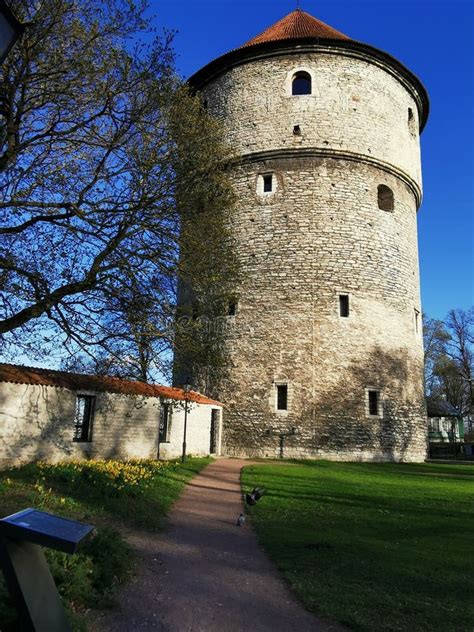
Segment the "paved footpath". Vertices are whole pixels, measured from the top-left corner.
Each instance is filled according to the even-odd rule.
[[[120,611],[107,613],[91,624],[89,630],[97,632],[131,632],[137,630],[153,630],[173,632],[342,632],[346,628],[319,619],[308,613],[292,595],[280,577],[276,569],[263,552],[250,525],[236,526],[236,520],[242,509],[240,482],[240,470],[247,462],[235,459],[219,459],[209,465],[188,484],[171,512],[167,529],[159,534],[134,533],[129,535],[129,542],[139,553],[138,576],[120,593]]]

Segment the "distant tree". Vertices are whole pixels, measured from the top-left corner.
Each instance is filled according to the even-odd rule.
[[[443,321],[427,317],[423,312],[423,332],[424,352],[425,366],[424,364],[425,378],[425,388],[428,395],[432,395],[438,385],[437,366],[440,357],[444,355],[445,351],[445,346],[449,336],[445,328]]]
[[[443,398],[455,407],[462,416],[468,416],[472,418],[474,406],[473,386],[472,382],[474,371],[474,307],[468,310],[458,309],[450,311],[444,321],[429,319],[424,320],[425,366],[425,374],[427,393],[435,397]]]
[[[472,381],[474,376],[474,307],[468,310],[456,309],[449,312],[445,321],[445,326],[449,336],[446,346],[446,354],[452,363],[452,367],[461,383],[457,388],[459,405],[459,409],[464,416],[472,417],[474,410],[474,400],[473,385]],[[454,381],[453,370],[451,375]]]
[[[221,142],[221,129],[175,76],[171,34],[156,38],[148,48],[136,42],[147,27],[142,0],[42,0],[14,0],[11,6],[23,20],[33,22],[4,67],[4,89],[12,105],[1,137],[0,172],[0,334],[15,355],[19,349],[40,358],[60,344],[71,354],[83,354],[83,361],[106,358],[116,372],[146,380],[155,366],[169,363],[173,340],[179,257],[180,230],[196,212],[198,198],[205,233],[194,243],[196,263],[225,245],[226,216],[233,197],[225,169],[226,150]],[[232,274],[222,247],[219,264],[207,282],[221,291]],[[187,270],[185,275],[203,278],[204,263]],[[220,233],[219,243],[210,242]]]

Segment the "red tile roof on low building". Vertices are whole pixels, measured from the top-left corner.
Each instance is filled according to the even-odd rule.
[[[342,33],[307,13],[298,8],[271,26],[261,33],[244,44],[241,48],[248,47],[268,42],[292,39],[317,38],[330,39],[349,40],[350,38]]]
[[[147,397],[156,397],[182,401],[186,400],[200,404],[221,405],[220,403],[194,391],[185,392],[183,389],[117,378],[116,377],[81,374],[55,370],[0,363],[0,382],[5,382],[56,387],[69,389],[75,391],[87,390],[92,391],[118,393],[128,395],[141,395]]]

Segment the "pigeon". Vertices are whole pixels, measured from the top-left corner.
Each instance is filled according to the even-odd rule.
[[[252,506],[256,505],[257,501],[266,493],[265,489],[259,487],[255,487],[251,493],[247,493],[245,496],[246,503],[251,506]]]
[[[246,518],[244,514],[242,513],[241,512],[237,520],[236,525],[240,527],[241,526],[245,523]]]

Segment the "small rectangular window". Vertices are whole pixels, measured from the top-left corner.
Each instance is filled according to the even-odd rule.
[[[238,304],[237,300],[234,299],[229,301],[228,310],[228,315],[231,316],[235,316],[237,313],[238,308]]]
[[[349,317],[349,296],[345,294],[341,294],[340,296],[339,294],[339,313],[341,317]]]
[[[369,415],[374,416],[379,415],[379,392],[375,390],[368,390],[368,397]]]
[[[288,410],[288,387],[285,383],[284,385],[277,385],[277,410]]]
[[[265,193],[272,192],[272,174],[266,174],[268,175],[263,175],[263,190]]]
[[[162,403],[160,410],[159,435],[159,443],[170,442],[171,413],[171,403]]]
[[[92,422],[95,405],[95,396],[79,395],[76,398],[75,412],[74,429],[73,441],[78,442],[87,442],[91,441]]]

